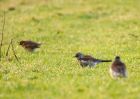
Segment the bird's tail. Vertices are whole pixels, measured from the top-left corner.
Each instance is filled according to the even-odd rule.
[[[100,62],[112,62],[112,60],[100,60]]]

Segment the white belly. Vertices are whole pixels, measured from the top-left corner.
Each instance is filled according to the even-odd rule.
[[[125,71],[123,75],[123,73],[116,72],[114,71],[110,68],[110,72],[109,70],[111,76],[114,78],[121,77],[127,77],[127,71]]]

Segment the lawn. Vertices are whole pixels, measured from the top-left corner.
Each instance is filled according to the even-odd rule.
[[[4,38],[2,50],[2,59],[0,62],[0,99],[140,99],[140,29],[140,15],[139,11],[140,7],[140,0],[16,0],[0,0],[0,31],[2,30],[3,18],[3,12],[5,11],[6,21],[4,33]],[[109,68],[112,63],[105,63],[99,64],[94,68],[81,68],[77,60],[73,57],[76,52],[82,52],[86,54],[90,54],[97,58],[106,59],[113,59],[117,55],[121,56],[122,61],[126,63],[127,68],[128,72],[128,78],[115,80],[110,77],[109,72]],[[33,53],[28,52],[21,47],[18,43],[21,40],[31,40],[43,43],[42,44],[41,48],[37,50]],[[14,38],[14,45],[16,53],[21,63],[18,63],[13,55],[12,50],[9,51],[9,57],[12,61],[7,61],[5,57],[5,53],[7,49],[9,43],[11,38]]]

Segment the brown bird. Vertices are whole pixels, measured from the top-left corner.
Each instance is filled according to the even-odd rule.
[[[40,48],[40,45],[42,44],[28,40],[26,41],[23,41],[23,40],[19,42],[19,46],[20,45],[27,50],[31,52],[33,52],[36,48]]]
[[[77,52],[75,56],[80,63],[81,66],[83,67],[87,67],[87,66],[91,67],[95,67],[95,65],[103,62],[112,62],[112,60],[105,60],[97,59],[89,55],[85,55],[79,52],[78,53]]]
[[[114,61],[111,66],[110,71],[111,76],[114,78],[121,77],[127,77],[127,73],[126,66],[121,60],[119,56],[116,56]]]

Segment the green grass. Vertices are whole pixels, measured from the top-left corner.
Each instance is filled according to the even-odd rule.
[[[22,64],[18,64],[11,51],[10,52],[10,56],[12,60],[9,62],[3,57],[1,62],[0,63],[0,99],[70,99],[140,99],[140,76],[139,78],[140,72],[140,54],[140,12],[139,14],[140,5],[139,7],[140,1],[138,0],[49,0],[45,1],[41,0],[17,0],[19,1],[11,0],[0,0],[0,29],[2,29],[2,21],[3,11],[6,10],[6,24],[5,26],[4,37],[3,56],[7,48],[11,38],[15,38],[14,43],[15,49],[18,56]],[[106,59],[114,59],[115,55],[120,55],[123,61],[126,63],[128,71],[128,78],[126,79],[113,80],[109,74],[109,68],[111,63],[106,63],[100,64],[95,68],[81,68],[78,63],[73,57],[78,50],[86,54],[91,54],[97,58]],[[40,42],[44,43],[39,50],[34,53],[30,53],[26,51],[17,43],[21,40],[31,40]],[[7,9],[10,7],[15,7],[15,10],[11,11]]]

